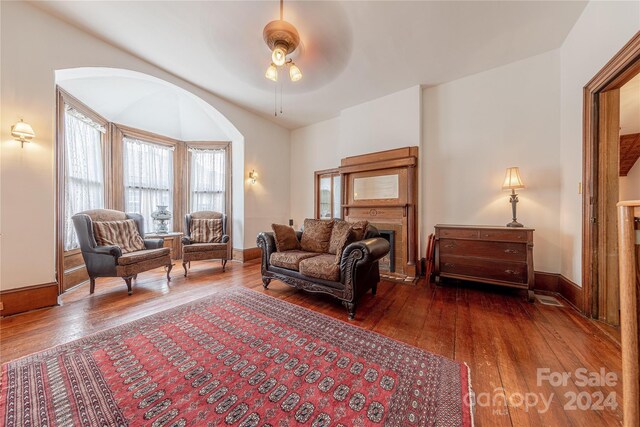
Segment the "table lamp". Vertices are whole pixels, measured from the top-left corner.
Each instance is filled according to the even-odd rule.
[[[515,190],[525,187],[520,176],[519,169],[518,167],[511,167],[506,169],[506,172],[504,182],[502,186],[502,190],[511,190],[510,201],[512,208],[512,215],[513,217],[512,222],[508,223],[506,227],[523,227],[523,225],[517,222],[516,209],[516,205],[518,202],[518,196]]]

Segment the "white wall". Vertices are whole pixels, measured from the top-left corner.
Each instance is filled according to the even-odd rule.
[[[619,178],[619,200],[640,200],[640,161],[636,161],[634,165],[630,170],[626,176]]]
[[[292,171],[291,188],[291,212],[296,221],[313,214],[313,179],[310,171],[337,166],[341,157],[410,145],[421,145],[421,240],[439,222],[506,224],[510,219],[509,195],[500,190],[505,167],[520,166],[527,188],[520,191],[519,218],[525,225],[535,227],[535,268],[542,271],[559,272],[577,284],[581,284],[581,235],[582,195],[577,192],[582,176],[582,88],[640,28],[640,2],[590,2],[560,49],[422,91],[422,107],[413,101],[411,89],[344,110],[338,118],[293,131],[291,150]],[[413,136],[416,129],[422,129],[423,138]],[[415,111],[424,111],[419,119],[414,116]],[[398,105],[407,107],[397,114]]]
[[[403,147],[421,145],[421,87],[415,86],[410,88],[342,110],[339,117],[294,130],[291,135],[291,215],[297,228],[305,218],[313,217],[314,213],[313,175],[314,171],[339,167],[341,158]]]
[[[0,171],[0,286],[9,289],[55,281],[54,190],[55,91],[55,70],[90,66],[122,68],[149,74],[177,85],[195,94],[225,115],[244,137],[244,146],[231,148],[242,152],[245,162],[233,162],[233,174],[246,177],[247,169],[254,168],[261,174],[260,182],[265,188],[278,189],[269,193],[256,191],[244,180],[245,191],[234,191],[234,238],[236,247],[254,247],[256,230],[269,229],[270,223],[286,221],[289,209],[289,131],[217,97],[55,18],[24,2],[1,2],[1,66]],[[10,127],[21,117],[34,126],[37,137],[23,149],[10,137]],[[28,23],[29,30],[25,31],[24,22]]]
[[[512,220],[508,193],[501,190],[505,168],[518,165],[526,188],[519,191],[518,220],[526,226],[534,228],[534,262],[536,271],[558,272],[560,268],[559,220],[561,164],[559,158],[559,101],[560,97],[559,76],[560,58],[557,50],[424,90],[424,139],[423,162],[425,166],[423,219],[426,231],[430,233],[436,223],[504,225]]]
[[[337,118],[293,131],[291,143],[291,211],[297,225],[305,218],[313,215],[313,170],[336,167],[342,157],[413,145],[421,146],[420,173],[420,187],[422,206],[420,210],[420,236],[422,245],[436,223],[457,223],[503,225],[511,220],[508,194],[501,191],[505,168],[519,165],[527,188],[520,192],[519,217],[524,224],[535,228],[535,263],[538,270],[558,272],[560,268],[560,248],[558,243],[560,194],[559,125],[559,53],[555,51],[425,90],[415,87],[344,110]]]
[[[314,214],[314,171],[329,169],[339,166],[340,158],[338,153],[340,118],[334,118],[294,130],[291,134],[291,174],[290,178],[291,200],[290,212],[296,228],[300,226],[305,218],[312,218]]]
[[[341,111],[339,123],[340,125],[339,144],[336,152],[340,159],[345,157],[410,146],[419,146],[421,139],[421,90],[419,86],[414,86],[407,89],[348,108]]]
[[[640,2],[590,2],[560,48],[561,80],[561,149],[562,173],[561,202],[562,258],[561,273],[567,278],[580,285],[582,281],[581,273],[582,265],[581,253],[582,247],[582,195],[578,193],[578,187],[582,179],[582,160],[583,88],[598,71],[623,47],[640,28]]]

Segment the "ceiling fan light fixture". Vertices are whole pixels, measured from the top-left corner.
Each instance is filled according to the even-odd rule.
[[[289,71],[289,75],[292,82],[296,82],[300,80],[303,76],[301,71],[299,67],[295,65],[296,64],[292,62],[290,65]]]
[[[275,82],[277,82],[278,74],[276,65],[273,63],[271,63],[266,72],[265,75],[266,78]]]
[[[272,54],[272,62],[277,66],[281,66],[285,64],[288,47],[283,43],[278,43],[274,48]]]
[[[280,19],[269,22],[263,29],[263,38],[265,43],[271,52],[271,63],[265,73],[265,77],[274,82],[278,82],[278,67],[289,66],[289,77],[292,82],[298,82],[302,77],[302,73],[299,67],[297,67],[291,58],[287,58],[287,55],[293,54],[300,44],[300,37],[296,28],[290,23],[284,20],[284,1],[280,0]],[[275,87],[274,94],[274,116],[278,116],[277,108],[278,92],[278,86],[280,90],[280,114],[282,114],[282,84]]]

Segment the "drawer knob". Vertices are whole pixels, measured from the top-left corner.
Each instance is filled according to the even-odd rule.
[[[505,273],[509,274],[514,275],[518,274],[517,271],[508,269],[504,271],[506,272]]]
[[[444,266],[447,267],[451,268],[455,267],[455,264],[451,263],[445,263]]]
[[[444,245],[445,248],[454,248],[455,246],[455,244],[452,243]]]
[[[514,249],[505,249],[504,252],[508,254],[515,254],[519,253],[519,251]]]

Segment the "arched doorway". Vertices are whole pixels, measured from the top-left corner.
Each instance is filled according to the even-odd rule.
[[[170,196],[174,215],[172,222],[173,231],[182,232],[184,214],[190,211],[192,196],[189,189],[190,175],[188,171],[193,151],[206,149],[224,150],[225,164],[224,209],[229,217],[227,235],[242,242],[242,221],[233,221],[234,217],[243,218],[242,203],[233,204],[231,196],[235,193],[243,195],[243,174],[231,174],[232,165],[243,164],[244,138],[235,126],[218,110],[194,94],[164,80],[146,74],[122,69],[90,67],[59,70],[55,72],[57,93],[56,179],[57,208],[56,213],[56,267],[60,293],[85,281],[86,276],[81,255],[70,240],[69,219],[75,206],[69,205],[65,183],[69,182],[65,166],[69,161],[65,148],[65,115],[71,110],[97,130],[94,144],[98,144],[101,158],[103,192],[92,199],[102,199],[102,203],[85,202],[83,208],[103,207],[119,210],[135,210],[125,197],[126,188],[123,177],[123,141],[127,138],[135,138],[170,148],[170,167],[172,184],[165,189]],[[175,239],[175,247],[180,249],[179,239]]]

